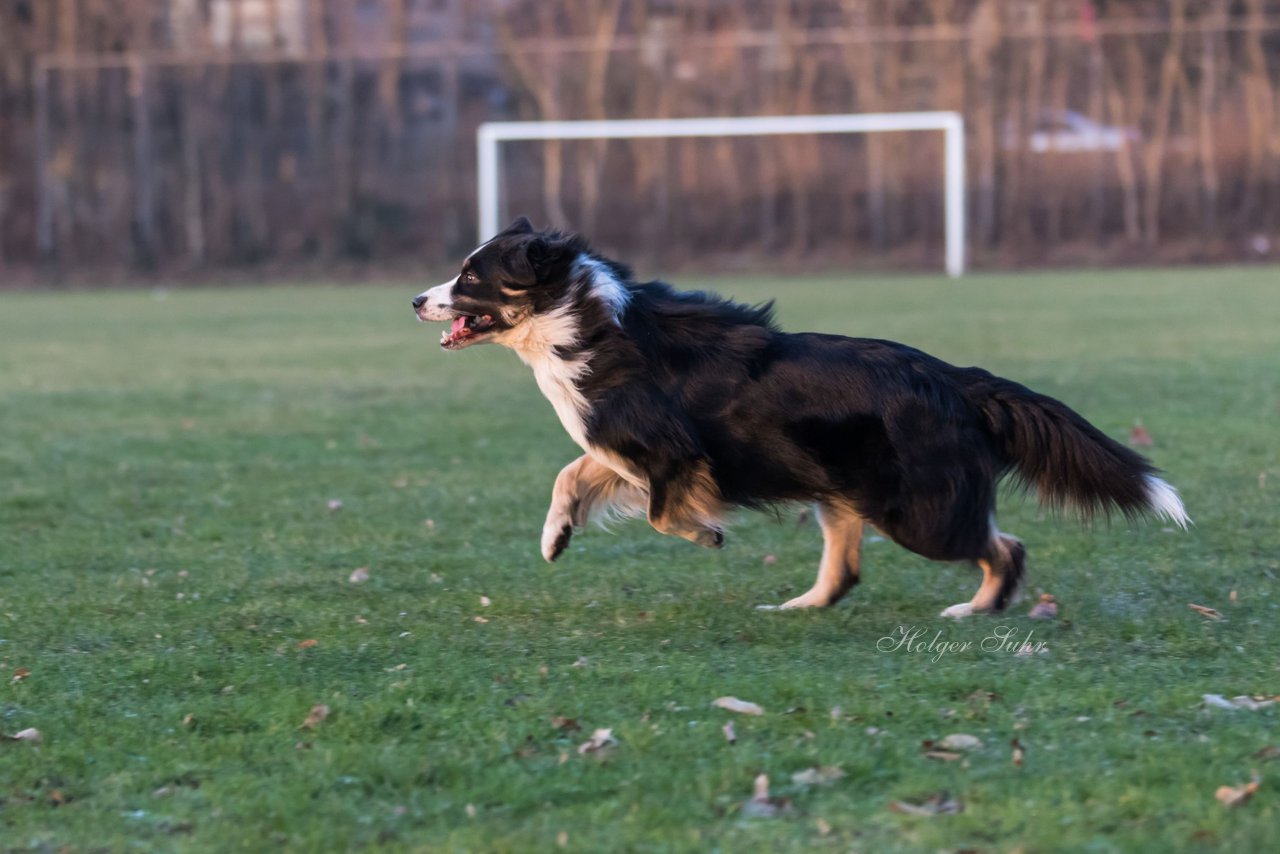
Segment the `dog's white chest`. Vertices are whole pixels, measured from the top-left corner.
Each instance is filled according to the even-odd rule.
[[[585,371],[585,364],[579,361],[563,360],[550,353],[542,353],[538,357],[527,360],[533,370],[538,387],[551,404],[566,432],[584,451],[589,450],[586,434],[585,414],[589,406],[575,382]]]

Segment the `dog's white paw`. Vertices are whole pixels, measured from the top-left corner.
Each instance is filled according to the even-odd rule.
[[[794,598],[775,608],[779,610],[787,610],[807,608],[818,608],[827,607],[830,603],[830,597],[819,591],[812,589],[802,595]]]
[[[548,519],[543,530],[541,540],[541,553],[545,560],[553,563],[567,547],[572,536],[572,522],[566,517],[562,519]]]
[[[941,612],[940,616],[956,619],[960,619],[970,616],[976,612],[971,602],[964,602],[948,607]]]

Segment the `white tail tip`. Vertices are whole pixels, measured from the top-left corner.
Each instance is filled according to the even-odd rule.
[[[1150,510],[1158,516],[1166,518],[1185,530],[1191,522],[1176,489],[1168,483],[1157,477],[1148,475],[1146,479],[1148,503]]]

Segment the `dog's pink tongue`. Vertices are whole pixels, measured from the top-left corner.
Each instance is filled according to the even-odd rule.
[[[451,325],[450,334],[455,336],[461,333],[466,328],[466,318],[462,316],[459,316],[454,318]]]

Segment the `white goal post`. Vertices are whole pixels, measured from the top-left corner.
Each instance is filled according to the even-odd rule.
[[[500,168],[499,146],[502,142],[516,140],[660,138],[887,132],[894,131],[944,131],[945,143],[944,165],[946,272],[954,278],[965,271],[965,163],[964,122],[957,112],[923,112],[844,114],[717,118],[502,122],[483,123],[477,131],[479,241],[487,240],[501,230]]]

